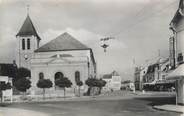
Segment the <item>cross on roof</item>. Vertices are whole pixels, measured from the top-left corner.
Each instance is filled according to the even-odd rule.
[[[28,3],[27,8],[27,14],[29,14],[29,10],[30,6]]]

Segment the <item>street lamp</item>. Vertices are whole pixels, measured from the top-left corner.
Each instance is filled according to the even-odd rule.
[[[106,48],[110,46],[104,43],[101,47],[104,48],[104,52],[106,52]]]
[[[105,43],[107,41],[111,39],[116,39],[113,37],[104,37],[106,38],[101,38],[100,41],[103,41],[103,45],[100,46],[104,49],[104,51],[105,53],[108,46],[109,48],[109,45]]]

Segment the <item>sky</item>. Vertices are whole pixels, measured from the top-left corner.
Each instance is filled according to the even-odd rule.
[[[65,32],[67,32],[83,43],[92,48],[97,64],[97,68],[98,74],[111,73],[114,69],[121,75],[124,80],[133,79],[133,71],[135,66],[139,66],[154,62],[157,58],[160,50],[160,56],[166,58],[169,56],[169,37],[171,36],[171,32],[169,29],[169,24],[175,13],[179,4],[179,0],[0,0],[0,62],[11,62],[15,59],[16,35],[21,27],[26,17],[28,12],[32,20],[35,27],[41,38],[41,45],[44,44]],[[105,53],[101,47],[102,43],[100,39],[105,37],[114,37],[115,39],[110,40],[106,43],[109,45]],[[27,5],[29,5],[29,12],[27,9]]]

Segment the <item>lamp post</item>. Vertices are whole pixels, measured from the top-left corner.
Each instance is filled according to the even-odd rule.
[[[106,48],[110,46],[106,44],[104,44],[100,47],[104,48],[104,52],[106,52]]]
[[[109,47],[109,45],[105,43],[105,42],[110,40],[111,39],[116,39],[113,37],[104,37],[106,38],[101,38],[100,41],[103,41],[103,44],[101,46],[104,50],[105,53],[107,51],[107,47]]]

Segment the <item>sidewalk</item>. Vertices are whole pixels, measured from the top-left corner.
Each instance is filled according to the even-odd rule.
[[[13,101],[13,103],[20,103],[24,102],[22,103],[33,102],[45,102],[62,101],[81,101],[98,100],[112,100],[123,99],[136,98],[143,97],[147,97],[158,96],[156,97],[163,96],[172,96],[175,94],[168,92],[170,93],[166,92],[148,92],[142,93],[141,91],[137,91],[134,93],[131,91],[113,91],[115,92],[111,92],[107,94],[108,93],[102,93],[101,95],[93,96],[79,96],[81,97],[73,96],[69,96],[67,95],[64,99],[63,95],[59,96],[53,96],[49,95],[45,96],[45,99],[43,99],[43,95],[38,95],[33,97],[28,95],[27,94],[26,99],[21,99],[21,95],[18,95],[14,96]],[[9,103],[9,101],[8,101],[4,103]]]
[[[37,102],[46,102],[63,101],[81,101],[98,100],[112,100],[123,99],[127,99],[131,97],[135,96],[132,92],[128,91],[121,91],[117,92],[111,92],[110,94],[106,95],[100,94],[102,95],[88,96],[79,96],[81,97],[75,96],[70,96],[68,95],[64,98],[62,93],[59,97],[59,95],[50,96],[52,95],[45,95],[45,99],[43,99],[43,95],[32,96],[28,95],[23,99],[21,95],[15,95],[13,99],[13,103],[27,103],[32,102],[30,103]],[[5,101],[5,103],[9,103],[9,101]]]
[[[1,106],[0,111],[0,116],[12,116],[14,114],[15,115],[16,113],[16,116],[48,116],[48,115],[44,113],[38,112],[27,110],[20,109],[10,108],[2,108]]]
[[[184,115],[184,106],[178,105],[162,105],[158,106],[153,106],[153,108],[159,110],[170,111],[179,113],[183,113]]]

